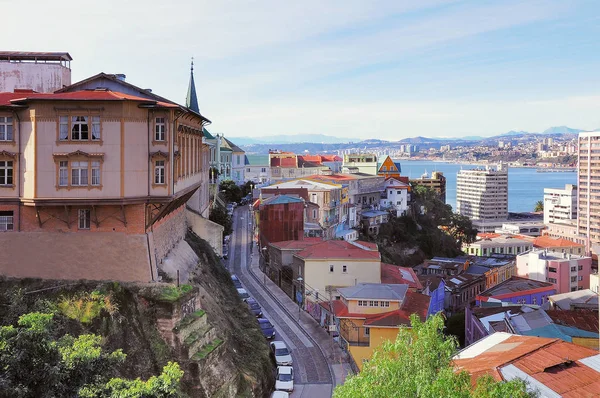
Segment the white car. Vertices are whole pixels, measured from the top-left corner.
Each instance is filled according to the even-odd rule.
[[[271,396],[271,398],[289,398],[289,394],[287,392],[281,391],[274,391]]]
[[[270,345],[271,350],[275,357],[276,364],[279,366],[290,366],[293,364],[292,359],[290,352],[284,342],[280,341],[272,341]]]
[[[245,302],[250,296],[247,291],[243,288],[237,288],[238,295],[239,295],[242,300],[243,301]]]
[[[275,385],[275,389],[281,391],[293,391],[294,386],[293,383],[293,368],[290,366],[278,366],[277,369],[276,381]]]

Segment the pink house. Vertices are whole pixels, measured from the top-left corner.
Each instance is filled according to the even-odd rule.
[[[578,290],[589,289],[592,259],[589,257],[566,253],[555,253],[542,250],[533,250],[517,256],[517,272],[518,276],[553,283],[556,287],[557,293],[565,293]]]

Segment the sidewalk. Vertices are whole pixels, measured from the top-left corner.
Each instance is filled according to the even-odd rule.
[[[275,283],[265,276],[259,268],[259,255],[253,254],[249,269],[260,281],[271,294],[276,301],[283,307],[299,326],[307,332],[315,342],[323,353],[326,358],[333,376],[334,387],[338,384],[342,384],[349,373],[351,368],[347,359],[347,355],[322,327],[306,311],[299,311],[298,305],[289,298]]]

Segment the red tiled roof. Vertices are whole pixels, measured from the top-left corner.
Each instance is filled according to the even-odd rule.
[[[302,240],[289,240],[287,241],[273,242],[269,244],[280,249],[296,250],[300,250],[305,248],[322,242],[322,238],[318,237],[306,237]]]
[[[501,342],[491,346],[481,353],[473,357],[453,360],[457,370],[464,370],[470,373],[473,383],[479,377],[486,374],[490,374],[497,380],[502,380],[500,369],[505,366],[511,364],[554,391],[564,397],[581,397],[596,396],[600,390],[600,373],[592,368],[584,365],[580,360],[597,354],[595,350],[565,342],[559,339],[554,339],[514,335]]]
[[[412,268],[398,266],[381,262],[381,283],[386,284],[407,284],[411,288],[418,289],[422,289],[423,286],[414,272]],[[403,274],[408,274],[409,278],[405,278]]]
[[[366,250],[358,247],[344,240],[328,240],[308,247],[294,255],[304,259],[344,259],[348,258],[357,259],[369,259],[380,260],[380,253],[376,250]]]
[[[15,93],[0,93],[0,105],[18,104],[24,102],[35,100],[68,101],[122,101],[127,100],[143,102],[153,104],[155,103],[164,107],[178,107],[178,105],[164,102],[159,102],[136,96],[109,90],[83,90],[79,91],[58,93],[40,93],[19,91]]]
[[[563,247],[583,247],[583,245],[569,240],[564,238],[553,238],[549,236],[541,236],[536,238],[535,238],[533,242],[533,246],[539,248]]]
[[[477,236],[478,238],[483,239],[491,239],[496,238],[501,236],[500,234],[494,233],[478,233]]]
[[[293,168],[297,167],[297,159],[295,155],[291,154],[290,156],[283,157],[275,156],[271,157],[270,162],[270,166],[273,167],[282,167]]]

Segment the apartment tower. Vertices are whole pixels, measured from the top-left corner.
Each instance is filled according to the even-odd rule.
[[[456,204],[458,213],[468,217],[473,221],[473,226],[477,228],[480,232],[493,231],[497,228],[501,227],[503,222],[507,220],[508,216],[508,176],[507,167],[501,164],[495,167],[489,165],[484,168],[465,170],[461,170],[457,175],[457,197]]]
[[[587,253],[593,252],[597,254],[600,250],[600,194],[599,190],[600,182],[600,131],[579,133],[579,152],[577,209],[578,213],[577,224],[577,234],[584,239]]]

